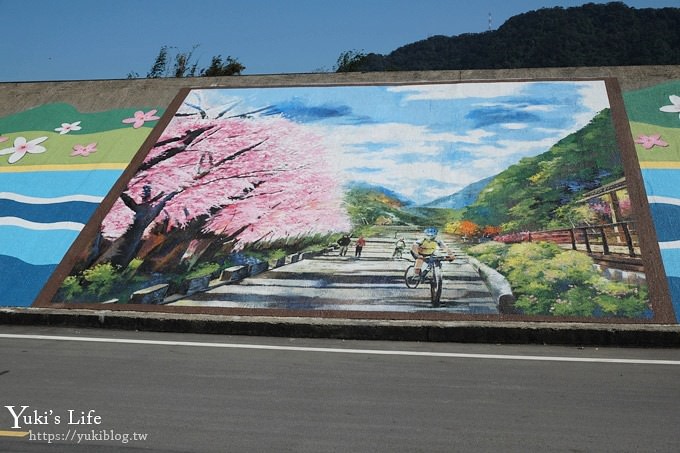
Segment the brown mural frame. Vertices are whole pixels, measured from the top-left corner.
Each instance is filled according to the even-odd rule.
[[[496,321],[605,323],[628,324],[671,324],[676,322],[655,229],[652,220],[633,139],[618,80],[612,77],[564,78],[538,78],[483,80],[455,80],[345,83],[272,85],[217,86],[181,88],[123,173],[103,200],[42,289],[32,306],[41,308],[106,310],[119,311],[246,316],[334,318],[339,319],[453,321]],[[628,190],[635,212],[643,264],[645,271],[653,314],[652,319],[625,319],[609,317],[557,317],[505,314],[482,315],[423,312],[390,312],[296,310],[261,308],[182,307],[159,305],[83,303],[51,303],[53,298],[75,264],[79,254],[95,236],[102,221],[134,175],[191,90],[197,89],[264,88],[326,87],[339,86],[388,86],[482,83],[511,82],[573,81],[604,81],[607,92],[618,144],[621,153]]]

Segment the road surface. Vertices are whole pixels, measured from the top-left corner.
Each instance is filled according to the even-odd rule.
[[[0,451],[13,452],[297,452],[546,452],[679,452],[680,351],[676,349],[634,349],[444,344],[440,343],[372,342],[132,332],[0,326]],[[16,430],[6,405],[51,413],[46,424],[22,424]],[[68,410],[77,414],[101,416],[100,423],[68,425]],[[54,441],[39,440],[36,433],[72,435],[74,440]],[[144,440],[123,442],[123,434],[147,435]],[[77,438],[94,432],[100,439]],[[102,430],[115,438],[104,440]]]

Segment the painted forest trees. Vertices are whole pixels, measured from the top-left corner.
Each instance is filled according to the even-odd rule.
[[[233,250],[238,250],[248,244],[348,230],[349,221],[343,207],[341,186],[326,158],[326,151],[320,138],[304,130],[295,123],[279,117],[263,117],[216,119],[201,119],[177,116],[171,121],[107,216],[102,223],[101,236],[110,245],[96,257],[95,263],[109,262],[124,269],[143,250],[146,255],[162,249],[170,238],[186,240],[181,247],[204,250],[213,242],[230,243]],[[204,245],[197,245],[196,240],[204,241]]]

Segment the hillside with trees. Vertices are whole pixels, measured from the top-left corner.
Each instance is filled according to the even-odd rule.
[[[605,109],[596,116],[582,129],[565,137],[544,153],[523,159],[496,175],[474,183],[458,192],[422,206],[415,205],[396,194],[379,187],[357,185],[350,187],[345,196],[345,204],[354,227],[377,225],[435,225],[451,233],[468,236],[543,230],[575,227],[588,220],[588,212],[578,200],[587,192],[623,177],[623,166],[609,109]]]
[[[564,138],[545,153],[531,158],[525,158],[496,176],[482,191],[476,201],[465,209],[462,217],[479,225],[491,225],[500,227],[505,232],[571,227],[576,223],[580,223],[578,206],[574,203],[583,193],[623,177],[623,168],[609,109],[598,114],[586,127]]]
[[[589,3],[579,7],[564,7],[544,8],[512,17],[496,30],[480,33],[472,33],[453,36],[436,36],[400,47],[387,55],[349,51],[340,56],[336,68],[338,72],[371,71],[490,69],[597,66],[656,65],[680,65],[680,8],[637,9],[626,6],[622,1],[604,4]]]

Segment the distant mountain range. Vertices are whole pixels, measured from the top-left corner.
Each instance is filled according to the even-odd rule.
[[[354,181],[347,184],[347,188],[351,191],[359,191],[367,193],[382,194],[388,199],[392,200],[391,204],[400,207],[407,207],[415,205],[415,202],[407,197],[392,190],[386,188],[382,186],[359,181]]]
[[[409,208],[419,207],[428,208],[438,208],[461,209],[475,202],[480,192],[493,180],[494,176],[492,176],[471,184],[459,191],[450,195],[444,196],[425,204],[419,205],[405,196],[382,186],[370,184],[363,182],[354,182],[349,184],[348,188],[355,192],[360,191],[366,193],[380,194],[384,195],[384,200],[390,200],[389,204],[396,207]]]
[[[483,226],[501,226],[509,231],[528,231],[564,227],[572,224],[582,216],[580,198],[587,192],[624,176],[623,165],[610,110],[605,109],[593,118],[588,125],[564,138],[544,153],[530,158],[525,158],[496,175],[474,183],[455,193],[438,199],[424,205],[418,205],[394,191],[375,185],[356,183],[348,186],[345,199],[349,215],[355,225],[445,225],[451,221],[464,219]]]
[[[452,36],[435,36],[403,46],[386,55],[349,51],[339,59],[337,72],[366,71],[447,70],[470,69],[501,69],[558,67],[647,65],[680,65],[680,8],[649,8],[639,9],[628,7],[622,1],[604,4],[588,3],[579,7],[565,8],[561,7],[545,8],[511,17],[496,30]]]
[[[473,183],[456,193],[436,199],[429,203],[422,206],[424,207],[439,208],[462,209],[474,203],[483,189],[493,180],[494,176],[492,176],[474,183]]]

